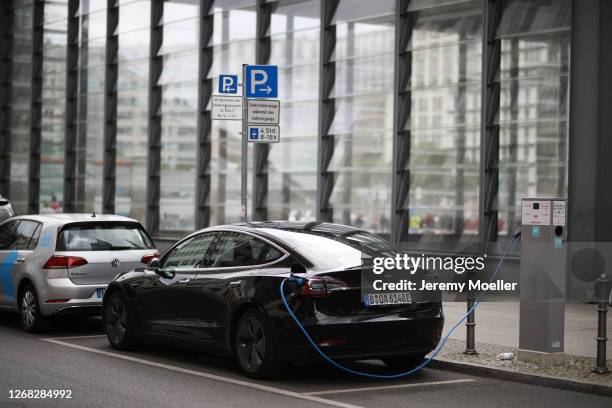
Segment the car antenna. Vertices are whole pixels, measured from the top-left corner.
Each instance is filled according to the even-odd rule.
[[[91,216],[93,218],[97,217],[96,216],[96,214],[94,210]]]

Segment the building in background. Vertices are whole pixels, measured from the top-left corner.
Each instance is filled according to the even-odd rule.
[[[279,65],[281,112],[281,143],[268,146],[249,146],[249,197],[254,219],[324,220],[354,225],[406,242],[447,246],[454,250],[484,241],[495,242],[517,229],[520,199],[525,196],[568,196],[570,50],[574,2],[570,0],[149,0],[11,0],[2,2],[3,102],[6,113],[1,124],[4,150],[0,170],[0,194],[11,198],[18,212],[109,211],[139,219],[157,236],[177,236],[196,228],[239,220],[240,186],[240,124],[210,121],[210,100],[220,73],[240,73],[242,63]]]

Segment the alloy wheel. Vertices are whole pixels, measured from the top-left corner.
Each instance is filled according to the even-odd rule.
[[[22,297],[21,304],[21,315],[24,327],[31,329],[34,325],[36,321],[36,305],[34,293],[29,289],[24,292]]]
[[[251,316],[243,321],[237,333],[237,354],[243,366],[249,371],[257,371],[261,366],[265,358],[266,346],[266,340],[264,330],[261,324],[256,318]]]
[[[119,344],[124,340],[127,329],[127,311],[122,299],[118,297],[114,297],[112,300],[110,305],[107,309],[105,319],[106,319],[107,331],[109,338],[114,344]]]

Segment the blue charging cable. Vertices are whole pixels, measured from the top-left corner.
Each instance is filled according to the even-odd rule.
[[[454,331],[480,303],[487,291],[482,291],[476,299],[474,304],[461,319],[454,324],[446,335],[440,342],[437,348],[422,363],[408,371],[395,374],[374,374],[351,369],[338,363],[324,353],[313,339],[290,308],[287,302],[284,292],[284,286],[287,280],[292,280],[300,283],[304,283],[304,278],[296,277],[284,278],[280,286],[280,292],[283,303],[289,314],[298,327],[315,350],[328,362],[339,369],[352,374],[370,378],[383,379],[394,379],[404,377],[416,373],[431,362],[436,355],[442,350],[450,336]],[[517,232],[507,245],[502,254],[494,272],[491,277],[488,283],[492,283],[498,273],[509,250],[516,239],[520,236],[520,232]]]

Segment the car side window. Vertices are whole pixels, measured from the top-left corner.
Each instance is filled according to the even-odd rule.
[[[187,269],[200,267],[207,254],[211,244],[214,239],[214,234],[199,234],[178,245],[167,255],[163,261],[162,266],[166,268]]]
[[[0,226],[0,250],[9,249],[11,241],[12,232],[18,220],[13,220],[15,221],[10,221],[6,222]]]
[[[21,220],[15,230],[12,241],[10,245],[10,249],[21,250],[28,250],[31,241],[39,225],[39,223],[33,221],[25,220]]]
[[[262,240],[247,234],[227,231],[220,233],[215,245],[211,267],[215,268],[224,267],[234,267],[260,265],[278,259],[283,256],[282,252]]]
[[[34,232],[30,241],[27,248],[28,250],[32,250],[36,249],[40,236],[42,229],[42,224],[40,223],[36,223],[38,224],[35,231]]]

